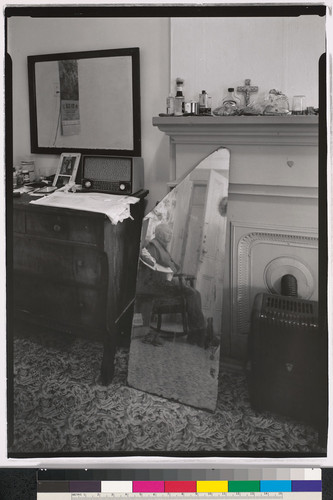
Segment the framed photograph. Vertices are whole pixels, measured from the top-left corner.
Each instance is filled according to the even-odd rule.
[[[76,177],[81,155],[80,153],[62,153],[59,162],[55,177],[53,182],[53,186],[57,188],[63,187],[65,185],[69,182],[74,182]]]

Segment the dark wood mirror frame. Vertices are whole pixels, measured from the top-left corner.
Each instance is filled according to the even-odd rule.
[[[63,152],[77,152],[83,154],[95,153],[103,155],[141,156],[141,118],[140,95],[140,62],[139,48],[130,48],[49,54],[28,56],[28,70],[29,92],[31,153],[48,154],[59,154]],[[89,144],[78,144],[77,136],[73,135],[72,138],[66,138],[66,144],[62,145],[52,144],[46,144],[40,138],[40,132],[43,128],[40,123],[43,119],[44,108],[38,105],[38,84],[36,76],[36,65],[42,62],[55,62],[73,60],[78,61],[92,59],[106,58],[129,58],[130,75],[126,74],[128,85],[123,87],[118,83],[123,75],[107,74],[108,83],[114,84],[110,91],[110,96],[117,92],[117,109],[121,106],[122,101],[127,104],[124,108],[124,114],[118,113],[112,120],[112,113],[104,117],[104,122],[110,119],[110,130],[113,122],[116,131],[121,130],[118,126],[122,118],[126,123],[126,138],[124,142],[125,146],[120,148],[116,137],[115,141],[107,140],[107,144],[100,145],[95,137],[89,133],[89,140],[95,141]],[[91,96],[89,106],[96,97],[93,93],[95,88],[91,88]],[[99,96],[98,99],[110,102],[109,96]],[[53,95],[61,92],[52,88]],[[51,97],[50,86],[46,91]],[[91,129],[96,130],[96,121]],[[128,95],[127,89],[131,90],[130,95]],[[58,113],[60,118],[60,106]]]

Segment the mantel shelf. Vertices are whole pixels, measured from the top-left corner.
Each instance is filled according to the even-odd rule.
[[[153,117],[152,124],[169,137],[170,146],[169,159],[169,180],[173,182],[180,179],[187,172],[207,155],[219,148],[225,148],[229,150],[232,158],[231,182],[244,183],[235,177],[238,163],[244,160],[245,150],[253,157],[263,158],[271,153],[292,156],[303,154],[307,159],[317,155],[319,136],[319,115],[290,115],[286,116],[192,116],[170,117]]]
[[[318,146],[318,115],[304,115],[298,116],[290,115],[288,116],[237,116],[221,117],[209,116],[153,117],[153,125],[170,137],[170,141],[181,144],[197,143],[204,144],[214,144],[225,146],[238,144],[243,145],[301,145]]]

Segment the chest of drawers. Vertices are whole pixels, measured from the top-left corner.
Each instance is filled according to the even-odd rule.
[[[13,313],[16,317],[43,327],[44,331],[62,331],[69,335],[76,335],[104,342],[104,353],[101,371],[103,384],[112,381],[115,348],[123,336],[130,335],[131,307],[134,299],[138,256],[140,243],[141,228],[144,211],[144,193],[139,202],[131,206],[131,217],[114,226],[105,215],[91,212],[28,204],[31,198],[26,195],[14,200],[13,209],[12,253],[13,283]]]

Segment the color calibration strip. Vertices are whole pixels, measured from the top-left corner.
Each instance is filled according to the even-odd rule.
[[[51,481],[39,482],[38,488],[38,492],[97,493],[125,493],[128,498],[133,497],[131,494],[154,493],[220,493],[253,492],[257,493],[270,492],[322,492],[322,484],[321,480],[290,480],[252,481],[248,480],[246,481],[136,481],[132,482],[112,481],[83,481],[55,482]]]
[[[82,479],[77,476],[71,480],[52,479],[52,475],[46,479],[39,478],[37,500],[77,500],[81,499],[90,500],[123,500],[145,499],[164,500],[179,500],[180,498],[192,500],[212,500],[216,498],[247,499],[254,499],[309,500],[322,500],[321,469],[294,469],[295,473],[288,472],[284,469],[272,474],[272,468],[268,474],[256,469],[242,469],[241,479],[235,479],[235,475],[231,469],[226,469],[224,476],[233,479],[205,480],[152,480],[117,480],[107,479],[97,480],[96,470],[92,474],[96,479],[90,479],[89,475],[81,474]],[[108,475],[102,469],[100,478]],[[160,471],[160,477],[163,476],[164,471]],[[259,477],[266,479],[255,479]]]

